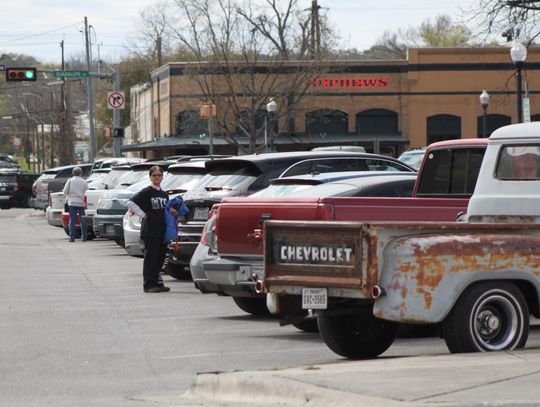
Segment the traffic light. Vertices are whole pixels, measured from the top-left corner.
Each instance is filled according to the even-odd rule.
[[[6,67],[6,81],[37,81],[37,69],[32,67]]]

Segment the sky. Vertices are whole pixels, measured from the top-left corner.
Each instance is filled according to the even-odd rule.
[[[84,17],[88,17],[88,23],[92,26],[93,56],[112,61],[118,61],[127,51],[127,41],[133,36],[140,11],[156,2],[152,0],[20,0],[9,3],[9,11],[6,7],[0,15],[0,53],[13,53],[31,55],[43,63],[61,63],[60,41],[64,40],[65,58],[85,56],[84,39]],[[470,8],[474,0],[318,0],[331,25],[337,30],[341,38],[341,45],[347,48],[368,49],[381,37],[386,30],[393,31],[419,26],[422,22],[442,14],[450,15],[456,21],[461,21],[462,14],[461,10]],[[308,8],[311,4],[311,0],[298,0]]]

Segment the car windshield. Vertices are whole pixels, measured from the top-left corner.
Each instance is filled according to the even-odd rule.
[[[165,180],[161,184],[162,189],[166,191],[176,191],[180,190],[187,191],[191,189],[198,184],[198,183],[205,175],[201,173],[169,173]]]
[[[419,169],[421,165],[425,152],[424,150],[420,150],[418,151],[410,152],[406,152],[401,155],[398,159],[402,162],[416,169]]]
[[[340,183],[324,183],[306,189],[293,192],[288,196],[295,197],[321,197],[319,198],[328,197],[353,196],[359,188],[357,186]]]
[[[279,197],[290,196],[291,194],[306,190],[315,187],[311,184],[274,184],[251,195],[253,197]]]
[[[108,189],[113,189],[129,172],[128,170],[117,170],[119,171],[112,170],[111,172],[104,177],[102,181],[104,185],[106,185]]]
[[[126,175],[122,180],[117,186],[117,187],[122,186],[127,186],[135,184],[142,180],[147,179],[148,181],[149,174],[148,176],[148,172],[145,168],[144,170],[132,171],[129,172],[129,175]]]
[[[150,181],[146,178],[143,179],[125,188],[126,191],[130,191],[137,192],[149,185],[150,185]]]
[[[189,196],[194,195],[199,195],[199,194],[214,190],[233,189],[239,188],[244,183],[250,183],[254,181],[259,174],[257,170],[241,166],[243,167],[221,168],[215,169],[203,177],[199,182],[196,187],[189,192]]]

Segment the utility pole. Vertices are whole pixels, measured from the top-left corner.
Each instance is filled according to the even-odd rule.
[[[96,155],[96,143],[94,131],[94,111],[93,78],[90,74],[87,79],[88,107],[89,130],[90,140],[90,144],[89,161],[94,162]],[[89,37],[88,22],[87,17],[84,18],[85,34],[86,58],[88,72],[90,72],[90,46]]]
[[[317,0],[312,0],[311,15],[311,36],[310,41],[312,58],[314,59],[319,58],[320,54],[320,30],[319,11],[320,7]]]

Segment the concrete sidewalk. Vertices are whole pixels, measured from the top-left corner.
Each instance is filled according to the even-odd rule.
[[[200,374],[190,390],[179,399],[174,400],[177,405],[213,406],[217,405],[308,406],[331,406],[347,407],[352,406],[387,407],[434,406],[540,406],[540,349],[529,349],[521,351],[474,354],[456,354],[375,359],[362,361],[343,361],[339,363],[281,370],[269,371]]]

